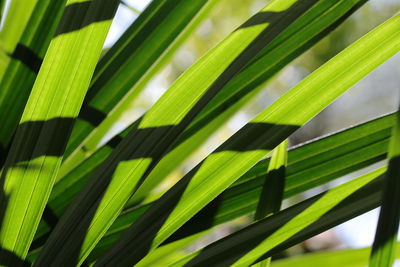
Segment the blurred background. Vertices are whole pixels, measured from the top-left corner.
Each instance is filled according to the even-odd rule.
[[[370,0],[339,27],[315,46],[297,59],[264,85],[264,90],[222,128],[179,169],[174,172],[156,191],[162,192],[171,186],[188,171],[220,144],[228,138],[253,117],[318,67],[363,35],[392,16],[400,10],[400,0]],[[374,71],[307,124],[290,137],[289,141],[292,146],[396,110],[400,97],[400,53]],[[220,0],[208,16],[177,52],[170,62],[149,84],[141,97],[131,104],[131,108],[123,115],[112,131],[117,132],[135,120],[149,108],[169,87],[174,80],[200,57],[253,14],[269,2],[265,0]],[[371,246],[377,221],[378,210],[373,210],[311,239],[287,251],[287,255],[292,255],[315,251],[339,248],[355,248]],[[105,49],[113,44],[123,32],[135,19],[151,0],[125,0],[120,6],[105,45]],[[239,218],[234,222],[220,226],[200,241],[191,246],[188,250],[194,250],[239,229],[251,221],[252,216]],[[344,177],[320,188],[314,189],[285,202],[283,206],[287,206],[344,182],[369,170],[362,170],[357,173]],[[400,262],[395,263],[400,267]]]

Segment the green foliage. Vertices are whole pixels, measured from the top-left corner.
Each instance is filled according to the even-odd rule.
[[[392,266],[394,262],[398,228],[399,228],[400,213],[399,209],[400,193],[400,186],[399,182],[400,172],[400,111],[398,111],[396,115],[396,121],[393,128],[388,150],[388,168],[383,195],[381,210],[378,222],[378,226],[371,253],[370,267],[380,266]]]
[[[386,171],[386,168],[381,168],[372,172],[306,200],[272,216],[247,227],[202,249],[191,254],[171,265],[174,266],[203,266],[207,264],[220,264],[223,266],[248,266],[261,260],[270,255],[271,250],[294,238],[297,242],[305,240],[308,230],[322,232],[326,226],[327,222],[336,225],[343,222],[343,217],[350,213],[357,214],[360,210],[355,210],[353,205],[357,199],[362,199],[365,203],[357,209],[365,208],[366,204],[371,204],[360,196],[366,196],[367,187],[375,186],[377,185],[370,182],[379,177]],[[345,206],[346,202],[353,204]]]
[[[0,204],[0,266],[113,266],[206,266],[247,266],[260,262],[258,266],[267,266],[272,255],[376,207],[381,203],[383,185],[382,212],[372,253],[375,266],[388,266],[393,259],[394,231],[398,226],[398,216],[391,219],[394,198],[399,196],[397,183],[398,125],[392,113],[288,149],[287,139],[356,83],[400,50],[400,15],[396,15],[371,31],[335,56],[262,111],[161,195],[154,195],[154,189],[185,161],[247,103],[251,101],[278,72],[332,31],[368,0],[273,0],[226,37],[183,73],[145,114],[119,133],[109,133],[154,76],[168,63],[172,56],[220,1],[216,0],[153,0],[107,52],[101,57],[103,46],[118,5],[129,5],[116,0],[50,0],[29,1],[11,0],[6,13],[2,8],[5,1],[0,1],[3,27],[0,31],[0,141],[2,157]],[[389,165],[375,170],[281,210],[281,201],[386,159],[388,150]],[[184,248],[205,236],[215,227],[253,213],[254,221],[243,229],[190,254]],[[365,263],[366,251],[337,252],[275,262],[277,266],[298,265],[333,257],[345,259],[353,255]]]
[[[268,170],[254,217],[255,221],[261,220],[267,216],[272,215],[276,213],[280,210],[282,204],[284,192],[285,171],[287,164],[287,148],[288,142],[285,140],[273,150],[269,165],[268,166]],[[268,258],[256,264],[256,266],[262,267],[266,267],[270,266],[270,262],[271,258]]]
[[[2,230],[0,234],[0,240],[3,249],[13,252],[18,256],[25,257],[33,238],[56,176],[73,121],[76,116],[83,101],[84,95],[100,53],[108,30],[117,7],[117,1],[107,1],[79,2],[69,1],[58,28],[49,47],[27,103],[2,172],[3,193],[2,202],[6,205],[2,213]],[[7,261],[10,256],[6,254],[2,257]]]
[[[39,70],[40,66],[63,12],[66,0],[61,0],[54,1],[48,0],[38,2],[16,47],[12,53],[12,56],[0,85],[1,89],[0,96],[1,118],[0,122],[3,126],[0,132],[0,144],[2,149],[6,148],[9,144],[21,117],[24,108]]]
[[[337,266],[350,267],[362,267],[367,266],[368,262],[368,255],[372,248],[362,248],[360,249],[353,249],[339,250],[324,252],[313,253],[305,255],[282,260],[278,260],[273,263],[275,267],[286,267],[297,266],[301,267],[314,266],[318,266],[333,267]],[[396,251],[396,258],[400,258],[400,250],[399,247]]]

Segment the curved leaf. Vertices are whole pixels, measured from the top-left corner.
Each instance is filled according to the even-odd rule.
[[[84,158],[96,149],[101,141],[121,115],[131,104],[144,88],[148,81],[158,72],[186,38],[198,25],[212,7],[216,4],[218,0],[194,0],[190,1],[180,0],[154,0],[150,4],[99,62],[94,75],[80,115],[74,127],[66,152],[66,158],[61,169],[61,175],[70,170]]]
[[[114,265],[125,266],[134,264],[151,250],[158,246],[201,209],[247,171],[299,127],[304,124],[362,78],[382,63],[400,50],[400,14],[384,23],[354,43],[310,75],[257,116],[191,171],[166,193],[136,222],[125,232],[120,240],[106,255],[96,262],[95,266]]]
[[[94,0],[90,2],[77,2],[72,0],[67,3],[73,10],[64,14],[54,38],[51,43],[33,88],[1,175],[1,181],[4,191],[0,198],[2,209],[2,224],[0,234],[1,251],[0,259],[6,263],[13,258],[10,252],[23,259],[26,256],[54,182],[58,170],[73,121],[78,112],[95,66],[98,59],[107,33],[118,4],[117,1]]]
[[[400,209],[399,205],[400,199],[400,148],[400,110],[398,110],[396,118],[396,122],[393,128],[388,151],[388,157],[389,161],[387,174],[385,178],[385,183],[383,191],[382,203],[375,237],[371,252],[370,267],[392,266],[394,262],[396,245],[400,218]]]
[[[18,44],[11,54],[11,60],[0,83],[0,123],[2,126],[0,130],[0,144],[4,150],[7,147],[17,127],[30,93],[45,54],[59,22],[65,6],[66,0],[42,0],[37,3]]]
[[[286,172],[285,190],[284,197],[287,198],[315,187],[384,159],[387,151],[387,146],[394,120],[394,114],[390,114],[333,134],[325,137],[316,139],[291,149],[288,154],[288,166]],[[222,194],[205,207],[201,212],[186,224],[173,236],[173,240],[189,235],[228,221],[249,213],[255,211],[260,194],[269,161],[268,159],[258,163]],[[55,185],[49,200],[49,212],[57,216],[61,215],[74,195],[79,191],[86,179],[73,179],[81,175],[85,176],[92,171],[91,160],[87,160],[73,173]],[[129,208],[120,215],[100,242],[92,254],[97,255],[119,238],[123,230],[140,217],[153,203],[138,207]],[[43,244],[43,240],[48,233],[49,229],[45,222],[42,222],[37,232],[35,248]],[[91,159],[102,158],[107,154],[105,150],[99,150]],[[50,226],[55,225],[52,221],[55,216],[49,216],[45,213],[44,217]]]
[[[357,216],[377,206],[380,200],[379,195],[382,179],[378,179],[385,173],[387,167],[383,167],[308,199],[245,228],[181,259],[170,266],[206,266],[210,264],[220,266],[248,266],[276,253],[289,246],[293,245],[344,221]]]
[[[50,265],[56,262],[69,262],[76,265],[75,258],[79,264],[85,259],[116,218],[133,192],[170,146],[214,95],[236,74],[251,61],[264,46],[272,41],[286,28],[317,1],[276,0],[272,2],[218,45],[211,50],[181,76],[175,82],[171,87],[146,114],[140,122],[137,128],[133,129],[116,148],[102,165],[98,167],[86,185],[66,212],[44,246],[39,258],[42,265]],[[74,219],[80,217],[80,222]]]

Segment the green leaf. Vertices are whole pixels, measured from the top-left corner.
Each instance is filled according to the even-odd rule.
[[[0,32],[0,37],[2,48],[8,53],[12,53],[22,34],[29,19],[36,4],[39,0],[28,0],[24,2],[24,6],[22,6],[18,0],[11,0],[4,20],[4,24]]]
[[[387,167],[383,167],[327,191],[297,204],[278,213],[249,226],[237,232],[215,242],[201,250],[195,252],[169,266],[206,266],[209,264],[224,266],[249,266],[280,251],[284,248],[302,241],[333,226],[337,225],[364,212],[377,206],[380,200],[379,193],[381,179],[376,179],[383,175]]]
[[[24,259],[27,253],[51,190],[58,170],[73,121],[78,113],[88,86],[117,6],[119,2],[115,1],[94,0],[89,2],[85,1],[69,1],[62,19],[48,50],[28,101],[1,176],[4,191],[1,196],[2,214],[2,227],[0,233],[0,242],[2,247],[1,260],[6,263],[16,257]]]
[[[236,180],[297,129],[304,124],[362,78],[386,60],[399,51],[400,47],[400,15],[397,15],[381,25],[344,50],[306,78],[287,93],[262,112],[191,171],[166,193],[135,223],[125,232],[117,244],[103,257],[96,262],[96,266],[113,265],[123,266],[134,264],[150,251],[159,245],[195,214]],[[158,123],[167,122],[167,118],[160,115]],[[141,126],[150,126],[142,121]]]
[[[388,141],[394,121],[394,114],[390,114],[333,134],[296,147],[290,150],[288,154],[288,166],[286,172],[285,190],[284,197],[287,198],[315,187],[384,159],[386,154]],[[195,233],[255,211],[260,195],[269,163],[269,159],[260,162],[244,175],[228,189],[213,201],[179,231],[174,235],[174,239]],[[49,200],[48,209],[50,214],[61,215],[72,199],[81,188],[90,174],[93,170],[92,162],[107,157],[112,150],[106,146],[80,165],[75,171],[55,185]],[[119,238],[123,231],[143,214],[152,204],[135,208],[129,208],[120,215],[100,242],[92,254],[99,255],[99,250],[103,251]],[[49,230],[48,224],[53,225],[52,220],[53,216],[49,216],[48,223],[42,222],[37,232],[35,248],[42,245],[45,237]],[[45,212],[44,219],[47,217]]]
[[[372,249],[370,263],[370,267],[389,267],[393,265],[395,253],[400,217],[400,111],[398,111],[389,146],[388,153],[389,164],[388,165],[388,170],[385,179],[385,183],[383,191],[382,203],[375,237]]]
[[[368,256],[372,248],[368,247],[369,248],[337,250],[317,252],[305,254],[300,256],[295,256],[285,259],[273,261],[273,267],[290,267],[294,266],[299,267],[320,266],[329,267],[335,267],[339,266],[344,267],[363,267],[368,265]],[[400,258],[400,248],[397,248],[396,253],[396,258]]]
[[[190,1],[180,0],[156,0],[151,3],[100,61],[97,67],[81,113],[72,133],[66,152],[66,158],[60,171],[62,175],[73,168],[83,159],[92,153],[98,146],[100,142],[123,113],[129,108],[134,100],[142,91],[148,82],[168,61],[182,43],[206,16],[218,0],[194,0]],[[98,114],[97,119],[91,113]]]
[[[144,116],[137,127],[130,132],[107,159],[95,172],[61,219],[57,227],[50,236],[41,253],[40,264],[49,265],[59,262],[70,262],[74,264],[82,262],[88,255],[116,218],[133,192],[170,146],[214,95],[236,74],[244,67],[269,43],[317,1],[276,0],[272,2],[218,45],[211,50],[181,76],[175,82],[171,87]],[[77,221],[77,217],[82,219]]]
[[[288,141],[285,140],[273,150],[269,165],[268,166],[268,170],[257,207],[254,217],[254,220],[257,221],[262,219],[279,211],[282,204],[284,192],[285,174],[285,170],[287,163],[287,145]],[[271,257],[264,260],[256,264],[255,266],[262,267],[266,267],[270,266]]]
[[[313,7],[291,25],[279,36],[278,40],[271,43],[264,48],[262,57],[246,68],[227,84],[216,99],[212,100],[178,140],[176,145],[161,161],[150,174],[130,202],[135,204],[139,201],[175,167],[201,144],[220,126],[262,88],[257,86],[270,77],[304,50],[316,42],[328,33],[330,29],[360,6],[365,1],[342,1],[337,4],[325,1],[320,5]],[[82,154],[78,153],[62,165],[59,176],[59,180],[71,177],[71,171]],[[114,147],[130,129],[105,145]],[[112,152],[103,146],[97,154],[104,154],[103,151]],[[105,159],[96,156],[98,165]],[[82,167],[82,159],[79,163],[80,168],[88,170],[88,167]],[[90,160],[92,169],[95,167],[93,160]],[[249,94],[241,100],[238,96]],[[265,65],[269,67],[259,67]],[[86,152],[86,156],[91,154]]]
[[[185,248],[189,245],[195,241],[200,237],[204,236],[208,232],[206,231],[171,243],[156,249],[153,253],[149,254],[136,264],[137,267],[156,266],[166,266],[171,263],[181,258],[184,253],[179,251]]]
[[[42,0],[37,3],[24,31],[14,51],[10,53],[11,59],[4,76],[0,84],[0,123],[2,126],[0,130],[0,145],[3,150],[9,145],[11,138],[15,132],[22,114],[46,51],[55,32],[65,6],[66,0]]]
[[[0,20],[1,20],[4,14],[4,6],[6,1],[4,0],[0,0]]]
[[[254,218],[255,222],[266,217],[279,211],[282,203],[285,185],[285,169],[287,165],[287,140],[285,140],[273,150],[271,158],[268,166],[268,170],[262,190],[259,201]]]
[[[20,0],[11,0],[0,33],[0,53],[5,55],[4,60],[0,66],[0,79],[2,78],[6,69],[10,59],[8,55],[12,54],[21,36],[24,31],[28,21],[36,4],[39,0],[25,0],[22,6]]]
[[[320,1],[309,9],[301,16],[285,29],[270,43],[266,45],[253,61],[248,64],[245,68],[228,82],[207,105],[178,139],[173,146],[151,172],[132,198],[131,203],[138,203],[160,182],[173,170],[177,167],[208,139],[208,137],[232,117],[241,108],[258,94],[263,88],[262,84],[267,81],[299,55],[325,36],[364,3],[364,0],[349,1]]]
[[[174,146],[149,175],[130,201],[131,204],[137,203],[166,176],[187,157],[215,131],[261,89],[260,84],[272,76],[299,54],[328,33],[333,28],[361,5],[364,1],[342,1],[335,3],[324,1],[309,10],[280,34],[278,38],[264,48],[262,52],[263,56],[258,60],[249,65],[222,88],[217,97],[211,101],[178,140]],[[62,165],[59,179],[69,179],[80,180],[70,177],[71,165],[75,166],[76,160],[81,158],[77,155]],[[112,153],[110,149],[102,147],[96,154],[98,165],[106,158],[97,156],[106,154],[102,152]],[[119,140],[131,130],[125,130],[123,134],[109,142],[106,146],[115,147]],[[92,168],[82,166],[82,160],[78,168],[86,170],[94,169],[95,165],[93,160],[89,160]]]

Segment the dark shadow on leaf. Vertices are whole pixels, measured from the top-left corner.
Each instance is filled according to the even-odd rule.
[[[173,234],[163,242],[160,246],[165,245],[192,235],[194,232],[198,233],[209,229],[213,226],[215,221],[215,217],[217,214],[222,203],[222,201],[213,201],[208,204],[199,212],[189,220],[182,226]],[[201,221],[201,225],[196,223]]]
[[[283,217],[280,212],[276,215],[273,215],[263,220],[233,234],[227,237],[217,241],[208,246],[197,256],[184,266],[230,266],[253,248],[259,244],[266,238],[292,219],[311,206],[319,199],[315,198],[310,201],[299,204],[286,210]],[[242,235],[247,235],[246,229],[247,230],[251,227],[256,232],[257,230],[258,235],[252,235],[253,238],[244,238],[240,245],[228,245],[227,238],[234,239],[232,238],[240,239]],[[219,261],[212,257],[208,258],[210,251],[223,247],[224,243],[227,248],[219,251],[218,256]],[[269,220],[268,226],[260,223]]]
[[[1,266],[10,267],[24,267],[31,266],[30,262],[25,260],[18,256],[14,253],[10,251],[0,248],[0,264]]]
[[[35,52],[28,47],[21,43],[18,43],[14,51],[10,56],[12,58],[19,61],[36,74],[38,73],[43,60],[42,58],[38,56]]]
[[[136,263],[148,253],[152,247],[153,240],[162,226],[164,222],[174,210],[187,186],[195,175],[202,165],[202,163],[191,171],[158,200],[152,206],[143,216],[123,233],[121,238],[117,245],[108,253],[108,257],[101,260],[97,266],[107,266],[117,264],[120,266],[128,266]],[[226,151],[241,152],[245,152],[257,150],[264,150],[271,151],[280,141],[267,142],[268,138],[265,138],[265,134],[269,132],[271,136],[277,134],[294,132],[299,126],[287,125],[280,125],[264,123],[250,123],[240,130],[238,134],[239,138],[231,138],[213,153],[220,153]],[[129,255],[123,261],[113,262],[114,253]],[[212,223],[213,213],[207,215],[207,211],[215,212],[218,209],[209,209],[203,214],[197,216],[210,216],[209,224]],[[154,223],[149,225],[149,221]],[[117,257],[121,260],[122,257]],[[205,224],[206,227],[210,225]]]
[[[90,0],[92,1],[79,2],[73,3],[66,6],[63,14],[62,21],[56,31],[54,37],[76,31],[78,31],[83,28],[90,25],[90,24],[109,20],[113,19],[115,13],[105,8],[100,10],[96,10],[96,14],[89,17],[88,18],[87,14],[92,4],[98,0]],[[114,3],[115,9],[117,8],[118,4],[118,0],[106,0]]]
[[[45,121],[34,121],[24,122],[19,125],[14,140],[10,146],[2,152],[2,160],[4,160],[4,166],[5,170],[11,167],[16,168],[27,168],[28,166],[27,161],[46,155],[59,157],[63,155],[65,148],[67,139],[68,139],[74,120],[73,118],[55,118]],[[37,143],[38,136],[46,132],[50,137],[47,139],[42,139],[40,143]],[[6,171],[3,171],[2,178],[6,172]],[[18,144],[15,140],[21,140]],[[34,167],[32,164],[28,167]]]
[[[10,267],[23,267],[30,266],[29,262],[23,259],[15,253],[4,248],[0,246],[0,264],[1,266]],[[9,196],[5,194],[4,189],[3,191],[4,182],[1,178],[0,183],[0,232],[3,228],[3,225],[5,213],[8,204],[9,198]]]
[[[107,116],[103,113],[98,110],[87,105],[85,105],[81,108],[78,118],[85,121],[89,123],[93,126],[95,127],[99,125]]]
[[[379,216],[377,228],[372,248],[371,257],[375,254],[384,250],[384,247],[388,245],[391,240],[396,239],[398,233],[400,216],[400,209],[398,209],[398,204],[400,196],[399,180],[400,176],[400,156],[396,156],[389,160],[388,169],[386,174],[384,178],[384,188],[382,194],[382,205]]]
[[[275,247],[258,259],[257,261],[260,261],[271,256],[272,256],[306,240],[338,225],[378,207],[381,204],[382,196],[383,175],[376,178],[372,181],[352,194],[341,202],[331,210],[325,214],[319,219],[296,234]],[[324,228],[320,226],[324,224]]]
[[[263,11],[258,13],[253,16],[238,28],[238,30],[262,24],[268,23],[272,25],[279,25],[278,21],[289,21],[288,24],[292,23],[293,19],[296,19],[303,14],[305,10],[307,10],[319,1],[317,0],[298,0],[288,8],[284,10],[280,11]],[[279,26],[275,30],[280,31]],[[273,31],[275,27],[271,27]]]
[[[229,266],[245,255],[253,249],[269,236],[303,211],[310,207],[317,201],[324,196],[325,192],[304,201],[243,229],[204,248],[198,255],[188,262],[185,266]],[[305,240],[330,228],[372,209],[378,206],[380,201],[381,178],[377,178],[363,187],[353,193],[320,218],[296,234],[267,252],[252,264],[272,256],[279,252]],[[320,227],[322,223],[326,227]],[[218,250],[218,254],[213,252]],[[241,242],[236,241],[241,240]]]
[[[6,162],[6,168],[11,167],[18,163],[22,162],[45,155],[58,157],[63,155],[65,148],[67,139],[68,139],[74,120],[73,118],[55,118],[45,121],[33,121],[25,122],[19,125],[14,141]],[[38,136],[45,133],[49,135],[49,139],[41,139],[41,143],[37,143]],[[19,143],[15,142],[20,139]]]
[[[4,146],[0,145],[0,165],[2,169],[3,167],[5,162],[10,149],[10,145],[6,146],[8,147],[2,147]]]
[[[282,17],[276,20],[274,26],[268,27],[237,57],[210,87],[202,97],[177,125],[168,125],[156,127],[140,128],[133,130],[119,143],[116,150],[119,154],[113,153],[103,164],[108,168],[103,170],[101,166],[94,173],[74,202],[68,209],[54,232],[64,233],[66,243],[51,235],[45,247],[48,251],[42,256],[52,258],[57,253],[62,253],[67,258],[71,260],[71,265],[76,264],[75,260],[79,249],[75,244],[81,244],[92,219],[114,172],[120,162],[145,158],[151,160],[150,166],[146,167],[146,172],[138,183],[136,189],[156,164],[173,146],[177,138],[207,104],[224,86],[229,81],[241,70],[269,43],[285,28],[317,1],[314,0],[300,0],[299,2],[304,4],[296,10],[289,9],[281,13]],[[267,142],[262,135],[267,133],[271,136],[281,134],[290,134],[299,127],[291,125],[277,125],[265,123],[252,123],[243,128],[238,135],[220,147],[216,152],[229,151],[241,152],[255,150],[270,150],[279,144]],[[136,252],[129,260],[137,261],[148,252],[153,239],[164,221],[174,209],[186,187],[198,168],[196,168],[184,178],[165,195],[164,202],[170,204],[161,217],[158,213],[153,225],[147,225],[142,227],[135,223],[134,229],[146,229],[147,237],[143,240],[137,238],[125,248],[128,249],[134,247]],[[72,220],[74,214],[86,214],[81,220],[68,221],[66,217]],[[151,209],[142,216],[146,218],[155,216],[153,209]],[[65,249],[73,241],[76,249]],[[138,230],[128,231],[133,236],[140,234]],[[54,246],[57,240],[60,245]],[[101,175],[103,179],[97,179]],[[158,203],[163,206],[167,204]],[[50,249],[57,252],[50,252]],[[135,247],[139,245],[141,249]]]
[[[65,148],[74,120],[71,118],[55,118],[45,121],[30,121],[20,124],[17,130],[10,152],[7,156],[1,177],[1,182],[3,185],[9,169],[21,167],[30,169],[31,165],[24,165],[26,161],[43,156],[50,156],[61,157],[64,153]],[[110,12],[110,6],[115,11],[118,5],[118,0],[107,1],[112,4],[105,5],[102,9],[97,0],[83,2],[75,3],[67,6],[64,13],[62,21],[58,29],[55,34],[55,37],[59,35],[75,31],[94,23],[112,19],[115,12]],[[22,62],[33,71],[37,72],[40,66],[42,60],[34,53],[26,47],[22,45],[18,45],[12,56],[14,58]],[[0,259],[11,259],[9,252],[3,250]],[[6,198],[2,196],[0,205],[4,208],[2,211],[6,212]],[[48,139],[40,138],[45,132],[49,137]],[[89,10],[94,13],[87,17]],[[94,5],[100,7],[95,10]],[[13,261],[17,261],[15,256]]]
[[[259,85],[266,81],[268,77],[272,77],[273,74],[276,73],[289,63],[289,59],[293,56],[296,57],[301,54],[308,49],[319,40],[323,38],[343,22],[361,6],[365,3],[365,1],[360,3],[355,6],[330,26],[310,40],[303,46],[297,50],[293,52],[293,54],[288,56],[287,59],[282,60],[278,65],[269,71],[264,73],[259,77],[249,84],[233,94],[225,98],[222,104],[213,109],[200,119],[198,120],[185,130],[185,131],[178,139],[174,144],[174,148],[181,144],[196,133],[202,128],[204,127],[235,104],[255,90]]]
[[[238,30],[266,23],[273,24],[280,20],[290,20],[291,24],[291,17],[297,17],[303,13],[304,11],[308,9],[313,5],[319,1],[316,0],[299,0],[292,5],[288,8],[284,10],[280,11],[265,11],[257,13],[248,20],[238,28]]]
[[[11,168],[22,168],[26,169],[39,168],[42,166],[36,166],[33,163],[29,164],[27,163],[31,160],[45,155],[58,157],[62,156],[64,151],[67,140],[74,121],[72,118],[56,118],[46,121],[33,121],[20,124],[5,163],[0,180],[1,186],[1,192],[3,192],[4,185],[8,170]],[[14,255],[14,257],[10,251],[3,249],[0,255],[0,261],[4,260],[7,262],[0,262],[3,264],[8,264],[7,261],[12,260],[11,266],[23,266],[24,262],[21,258],[21,265],[16,264],[18,257]],[[3,193],[0,199],[1,211],[1,223],[3,220],[4,212],[6,211],[9,197]],[[47,139],[41,139],[38,143],[38,136],[46,132],[50,137]]]
[[[210,87],[202,98],[196,104],[185,118],[186,122],[192,122],[194,118],[224,86],[230,80],[246,66],[248,65],[252,58],[279,35],[283,29],[287,27],[309,8],[317,2],[316,0],[300,0],[288,9],[280,12],[270,12],[276,15],[270,16],[267,11],[256,16],[256,21],[260,21],[260,17],[274,24],[269,26],[235,59]],[[93,107],[89,107],[86,98],[85,101],[85,105],[79,116],[80,119],[87,121],[94,126],[98,125],[101,118],[105,119],[106,115],[102,111],[97,110]],[[243,28],[254,24],[256,22],[251,19],[242,26]],[[179,124],[185,124],[183,121]],[[236,101],[238,98],[234,96]]]

